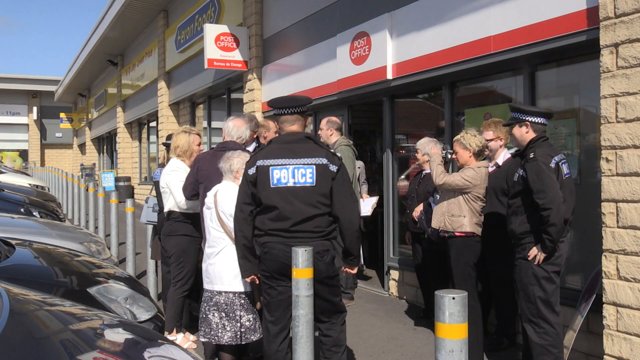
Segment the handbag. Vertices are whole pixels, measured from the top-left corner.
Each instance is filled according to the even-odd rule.
[[[149,194],[145,199],[140,218],[140,222],[145,224],[152,225],[156,225],[158,221],[159,206],[157,201],[157,197],[151,194],[153,186]]]
[[[217,202],[217,190],[214,194],[214,207],[217,219],[220,225],[225,233],[231,240],[235,246],[235,239],[234,235],[226,224],[223,220],[219,212]],[[261,302],[261,292],[260,285],[252,282],[250,282],[251,289],[253,294],[253,303],[256,309],[256,310],[260,311],[262,307]]]

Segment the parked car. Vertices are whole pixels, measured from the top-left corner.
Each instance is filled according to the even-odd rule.
[[[32,187],[41,190],[49,192],[49,188],[46,183],[40,180],[34,178],[22,172],[19,172],[13,169],[9,168],[5,166],[0,166],[0,181],[14,184],[19,185]]]
[[[71,250],[46,244],[7,238],[0,238],[0,280],[49,294],[94,308],[109,312],[139,323],[158,332],[164,332],[164,316],[157,303],[151,298],[148,290],[134,277],[117,267],[87,255]]]
[[[116,317],[112,314],[29,289],[0,281],[0,351],[3,359],[37,360],[44,359],[58,360],[95,359],[113,360],[118,359],[168,359],[189,360],[198,359],[195,355],[176,345],[160,334],[133,322]]]
[[[116,264],[116,259],[113,257],[104,240],[91,232],[74,225],[34,217],[6,214],[0,214],[0,237],[5,237],[47,244],[61,247],[77,251],[92,256],[109,263]]]
[[[32,176],[30,174],[24,171],[8,166],[4,164],[1,164],[0,166],[0,170],[1,170],[12,173],[20,174],[28,176]]]
[[[32,197],[48,202],[57,207],[62,211],[62,205],[54,195],[46,191],[41,190],[31,187],[13,184],[0,181],[0,189],[2,189]]]
[[[62,222],[66,221],[65,216],[61,209],[53,205],[46,201],[40,200],[36,198],[10,191],[0,188],[0,213],[21,215],[42,218]]]

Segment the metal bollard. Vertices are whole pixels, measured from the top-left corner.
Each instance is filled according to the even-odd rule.
[[[110,250],[114,258],[119,262],[119,240],[118,213],[118,194],[115,190],[110,193]]]
[[[68,219],[72,219],[72,188],[69,175],[66,171],[64,176],[65,182],[65,189],[66,203],[65,207],[66,213]]]
[[[73,190],[74,194],[73,195],[74,199],[73,206],[73,224],[77,226],[81,225],[80,224],[80,198],[79,183],[78,178],[76,175],[72,175]]]
[[[453,289],[443,289],[435,292],[435,360],[468,360],[468,295],[466,291]]]
[[[104,240],[106,240],[105,217],[106,216],[105,209],[105,197],[106,195],[103,187],[101,185],[98,189],[98,195],[97,193],[98,201],[98,215],[97,221],[98,219],[97,232],[98,236]]]
[[[91,180],[88,184],[88,230],[94,234],[96,230],[95,225],[95,199],[96,195],[95,190],[95,182]]]
[[[80,226],[85,229],[87,228],[86,218],[87,216],[86,211],[87,213],[86,198],[86,187],[84,179],[80,176],[79,186],[80,188],[79,194],[80,198],[80,217],[79,215]]]
[[[151,258],[151,249],[152,239],[153,225],[147,225],[146,241],[147,247],[147,271],[146,269],[147,287],[153,300],[157,301],[158,288],[156,268],[156,261]]]
[[[130,274],[135,277],[136,275],[136,260],[135,237],[135,227],[134,216],[135,214],[134,199],[126,199],[125,205],[126,225],[126,260],[126,271]]]
[[[313,273],[313,248],[306,246],[298,246],[292,248],[292,323],[291,327],[292,335],[292,360],[314,360],[314,296]]]

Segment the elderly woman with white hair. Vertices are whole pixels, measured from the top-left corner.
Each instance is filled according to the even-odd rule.
[[[468,291],[469,360],[483,360],[483,330],[482,315],[477,286],[477,267],[481,252],[481,242],[480,235],[482,230],[483,216],[482,210],[486,202],[485,198],[488,181],[488,161],[483,161],[486,151],[486,141],[475,129],[465,129],[453,139],[453,157],[461,170],[449,174],[445,169],[443,163],[442,146],[435,138],[428,147],[432,178],[440,194],[439,202],[434,208],[431,225],[437,232],[440,240],[445,242],[448,254],[450,275],[453,288]]]
[[[217,351],[219,360],[229,360],[239,358],[248,351],[248,345],[262,337],[262,333],[259,316],[253,304],[250,284],[242,278],[239,267],[234,236],[234,216],[239,186],[249,154],[245,151],[230,151],[223,156],[218,164],[224,179],[207,193],[203,210],[203,216],[206,238],[202,263],[204,293],[201,306],[199,326],[199,335],[204,345],[206,359],[214,359]]]

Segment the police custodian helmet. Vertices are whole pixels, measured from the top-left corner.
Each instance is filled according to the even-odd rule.
[[[553,112],[537,107],[518,104],[509,104],[511,115],[508,121],[504,122],[502,126],[511,126],[518,123],[525,122],[529,122],[535,124],[543,125],[547,126],[549,121],[553,116]]]

